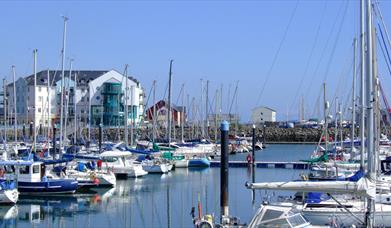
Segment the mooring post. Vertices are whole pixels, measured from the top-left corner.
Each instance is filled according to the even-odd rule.
[[[228,149],[228,145],[229,141],[228,138],[229,128],[229,124],[227,121],[223,121],[221,124],[221,177],[220,175],[221,181],[220,185],[221,184],[220,188],[221,194],[220,200],[221,208],[221,219],[222,224],[224,224],[223,220],[228,217],[229,213],[228,198],[229,200],[228,191],[228,176],[229,160],[228,156],[229,154]]]
[[[103,152],[101,151],[102,147],[102,124],[99,124],[99,153]]]
[[[33,135],[33,122],[30,122],[29,133],[29,138],[32,139]]]
[[[23,140],[26,140],[26,127],[24,123],[23,126],[22,130]]]

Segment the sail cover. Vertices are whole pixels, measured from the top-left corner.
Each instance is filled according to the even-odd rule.
[[[246,187],[250,189],[259,189],[282,190],[286,190],[306,192],[316,192],[339,193],[353,193],[365,196],[374,199],[376,195],[376,187],[375,183],[368,178],[364,177],[356,181],[301,181],[279,182],[251,183],[247,183]]]

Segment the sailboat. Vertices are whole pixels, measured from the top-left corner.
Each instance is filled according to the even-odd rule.
[[[324,224],[347,226],[365,226],[369,227],[380,226],[391,226],[391,209],[390,205],[382,202],[378,202],[379,197],[381,199],[382,193],[379,193],[377,187],[380,184],[377,179],[377,152],[379,148],[379,140],[378,135],[374,132],[377,128],[378,124],[375,120],[375,101],[379,100],[374,98],[376,93],[374,83],[377,78],[372,60],[375,55],[374,45],[372,41],[373,37],[372,20],[372,0],[366,0],[366,4],[361,0],[360,3],[361,13],[361,53],[362,63],[366,65],[366,93],[367,123],[366,127],[367,133],[367,138],[366,143],[361,143],[362,148],[366,145],[367,153],[368,157],[366,166],[367,170],[364,176],[357,180],[337,181],[307,181],[285,182],[257,183],[246,184],[249,189],[267,189],[290,190],[305,192],[326,192],[329,199],[323,199],[320,197],[315,200],[305,201],[303,207],[297,209],[306,216],[312,224],[319,225],[326,225]],[[364,5],[366,5],[366,31],[367,49],[366,58],[364,61]],[[333,193],[347,194],[345,200],[341,199],[341,196],[333,197]],[[362,152],[361,157],[361,170],[364,174],[364,157]],[[362,84],[364,81],[364,71],[362,70],[361,74]],[[360,125],[362,131],[365,125]],[[354,198],[353,194],[359,196]],[[334,220],[335,217],[338,221]]]

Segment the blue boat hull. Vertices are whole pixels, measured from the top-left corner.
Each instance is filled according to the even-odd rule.
[[[201,159],[191,159],[190,158],[188,167],[209,167],[210,165],[210,161],[208,159],[204,158],[199,158]]]
[[[24,193],[30,193],[49,194],[53,194],[74,193],[78,187],[78,183],[76,180],[70,179],[63,179],[61,180],[51,180],[39,182],[23,182],[19,181],[18,184],[18,188],[19,192]]]

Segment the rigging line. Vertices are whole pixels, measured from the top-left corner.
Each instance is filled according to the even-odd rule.
[[[295,6],[289,19],[288,23],[286,27],[282,38],[280,42],[277,50],[273,58],[272,63],[268,71],[267,72],[266,77],[260,92],[256,101],[256,105],[255,105],[256,107],[259,103],[263,94],[265,87],[268,82],[275,65],[277,61],[278,57],[286,38],[291,25],[297,10],[300,0],[297,0]]]
[[[391,46],[391,43],[388,31],[383,19],[383,18],[379,5],[380,5],[379,1],[376,1],[374,4],[375,8],[376,10],[377,9],[377,14],[375,9],[375,15],[379,14],[377,15],[379,16],[381,23],[382,21],[382,25],[385,31],[389,46]]]
[[[295,95],[293,98],[293,100],[289,109],[289,113],[292,110],[294,105],[295,105],[298,98],[298,95],[300,91],[303,84],[304,80],[307,75],[309,69],[310,63],[312,59],[315,49],[316,45],[318,42],[320,29],[323,23],[324,16],[327,9],[328,1],[326,0],[325,3],[325,4],[322,10],[322,14],[320,20],[315,36],[315,38],[310,51],[310,54],[307,60],[303,76],[302,76],[300,81],[299,86],[296,91]]]
[[[379,45],[381,48],[382,53],[388,69],[391,74],[391,70],[390,65],[391,61],[387,47],[385,41],[384,43],[384,38],[381,30],[379,27],[382,38],[382,42],[383,41],[382,43],[377,33],[377,37],[379,44]],[[383,42],[384,47],[381,45]],[[386,50],[386,54],[384,50],[384,48]],[[387,62],[387,58],[388,56],[388,60]],[[387,57],[386,55],[387,53]]]
[[[387,46],[384,38],[382,30],[379,24],[378,25],[380,32],[384,47],[387,53],[388,60],[391,62],[391,60]]]
[[[229,107],[229,111],[228,114],[231,114],[232,107],[234,102],[237,95],[237,93],[239,81],[237,81],[236,85],[232,99],[232,101]]]
[[[381,42],[379,45],[381,49],[384,59],[385,62],[387,66],[388,70],[391,76],[391,68],[389,64],[391,64],[387,61],[387,57],[385,55],[384,49],[382,45],[381,46]],[[379,43],[380,41],[380,40],[378,36],[377,36]]]
[[[148,107],[148,103],[152,92],[153,90],[153,86],[152,86],[148,94],[147,101],[145,103],[145,107]],[[147,113],[148,111],[146,108],[145,112]],[[156,104],[152,104],[152,106],[151,107],[155,105]]]
[[[183,92],[183,88],[184,84],[182,84],[180,91],[177,97],[175,105],[176,104],[180,103],[179,102],[179,100]]]
[[[342,5],[343,7],[344,2],[341,2],[341,7],[339,7],[339,10],[336,16],[327,39],[326,43],[321,52],[320,58],[318,62],[312,75],[317,75],[321,64],[326,54],[327,48],[329,45],[329,44],[331,41],[332,36],[337,24],[338,20],[339,19],[343,9]],[[311,80],[306,90],[307,91],[305,97],[308,97],[308,95],[312,87],[313,82],[315,77],[311,77]]]
[[[331,54],[330,55],[329,60],[327,64],[326,71],[324,76],[324,80],[322,81],[326,81],[329,73],[331,63],[334,58],[333,57],[335,53],[336,47],[338,43],[339,37],[340,39],[341,30],[345,21],[346,14],[349,4],[349,0],[348,0],[343,14],[342,17],[342,18],[337,34],[337,36],[334,43]]]

